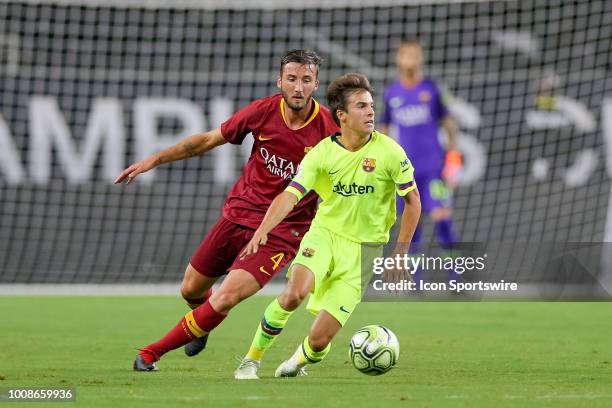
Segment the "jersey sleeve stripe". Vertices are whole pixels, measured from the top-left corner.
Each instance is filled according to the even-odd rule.
[[[296,196],[297,201],[299,201],[305,196],[299,190],[294,187],[290,186],[287,186],[287,187],[284,191],[288,192]]]
[[[299,191],[302,194],[300,195],[304,195],[306,192],[306,188],[301,185],[295,181],[291,181],[289,185],[289,187],[292,187]]]
[[[413,179],[412,181],[398,185],[398,189],[401,190],[412,189],[415,187],[415,183]]]

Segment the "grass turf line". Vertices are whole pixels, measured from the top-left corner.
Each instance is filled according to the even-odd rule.
[[[612,303],[481,302],[459,303],[363,303],[334,341],[331,353],[325,361],[309,368],[310,376],[296,379],[272,379],[276,366],[292,352],[307,332],[313,317],[302,309],[296,313],[275,345],[265,356],[260,381],[234,381],[233,372],[237,365],[234,357],[245,354],[264,308],[272,298],[255,297],[238,306],[211,336],[207,350],[200,356],[188,359],[180,349],[167,354],[159,364],[160,373],[134,373],[130,368],[137,349],[158,339],[187,311],[179,297],[0,297],[0,387],[76,387],[77,402],[52,406],[87,407],[249,406],[331,407],[346,406],[475,407],[541,406],[546,407],[612,407],[612,325]],[[384,324],[398,335],[401,348],[399,365],[383,377],[368,377],[356,371],[347,360],[348,341],[353,332],[365,324]],[[19,407],[33,406],[40,407],[40,403],[19,403]]]

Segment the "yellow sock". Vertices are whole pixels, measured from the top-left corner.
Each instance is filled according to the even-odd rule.
[[[319,351],[314,351],[310,346],[308,337],[306,337],[300,346],[299,345],[294,354],[291,358],[300,366],[303,366],[307,364],[313,364],[322,361],[331,349],[331,343],[328,344],[323,350]]]
[[[281,332],[293,311],[288,311],[282,308],[277,299],[275,299],[266,309],[263,317],[257,329],[251,345],[246,357],[253,360],[260,361],[264,353],[273,343],[276,338]]]

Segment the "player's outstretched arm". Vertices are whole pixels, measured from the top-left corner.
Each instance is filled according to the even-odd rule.
[[[120,183],[127,179],[127,185],[136,177],[140,174],[150,170],[158,165],[184,159],[203,154],[217,146],[227,143],[227,141],[223,136],[219,127],[208,132],[204,132],[189,136],[185,138],[178,143],[131,165],[122,172],[114,181],[115,184]]]
[[[241,258],[257,252],[260,245],[265,245],[267,241],[267,234],[279,224],[291,211],[297,203],[298,197],[292,193],[287,191],[284,191],[275,197],[267,211],[262,222],[255,232],[252,238],[247,244],[241,254]]]

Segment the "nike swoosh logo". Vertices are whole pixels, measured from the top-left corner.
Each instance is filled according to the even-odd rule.
[[[333,172],[327,172],[331,175],[336,174],[336,173],[340,171],[340,170],[340,169]]]
[[[258,135],[258,140],[261,141],[268,141],[273,139],[271,138],[267,138],[260,135],[259,137]]]
[[[351,313],[349,311],[344,308],[344,306],[340,306],[340,311],[347,313]]]
[[[405,168],[407,169],[402,170],[402,173],[407,171],[411,169],[409,168]]]
[[[260,268],[260,270],[261,272],[269,276],[271,276],[271,274],[266,271],[262,265]]]

